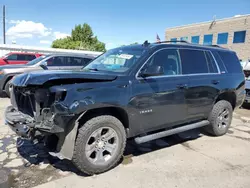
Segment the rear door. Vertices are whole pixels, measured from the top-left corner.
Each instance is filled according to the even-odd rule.
[[[187,105],[188,113],[188,120],[195,120],[202,119],[207,117],[212,108],[214,100],[217,95],[219,91],[220,83],[220,75],[218,67],[210,51],[203,50],[197,49],[179,49],[180,53],[182,65],[182,75],[189,75],[189,80],[187,92],[185,97]]]
[[[26,64],[29,60],[28,59],[28,55],[24,54],[17,54],[17,63],[15,64]]]

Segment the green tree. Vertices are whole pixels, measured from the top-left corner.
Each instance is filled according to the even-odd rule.
[[[52,48],[75,49],[80,50],[101,51],[106,51],[105,46],[105,44],[99,41],[96,35],[95,37],[91,28],[88,24],[84,23],[83,25],[76,25],[74,29],[72,29],[71,36],[63,39],[58,39],[52,42]]]

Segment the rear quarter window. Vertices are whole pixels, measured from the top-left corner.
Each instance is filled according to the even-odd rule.
[[[218,54],[223,62],[229,74],[230,73],[242,73],[242,68],[239,60],[236,54],[237,53],[231,52],[218,51]]]

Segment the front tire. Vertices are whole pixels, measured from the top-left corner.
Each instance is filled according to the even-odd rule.
[[[232,119],[233,115],[233,110],[232,106],[228,101],[222,100],[220,101],[219,101],[214,105],[212,110],[209,116],[208,120],[210,121],[210,125],[206,127],[207,132],[208,132],[214,136],[221,136],[227,133],[228,130],[231,124]]]
[[[119,161],[123,154],[126,144],[126,133],[123,124],[116,118],[112,116],[108,115],[102,115],[93,118],[89,120],[80,128],[77,136],[75,145],[74,149],[74,153],[72,161],[79,170],[89,175],[97,174],[102,173],[109,170],[115,166]]]

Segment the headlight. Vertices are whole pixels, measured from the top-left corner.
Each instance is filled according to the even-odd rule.
[[[67,92],[65,91],[57,91],[55,94],[55,100],[56,102],[63,101],[65,99]]]
[[[0,75],[4,74],[4,71],[0,71]]]

